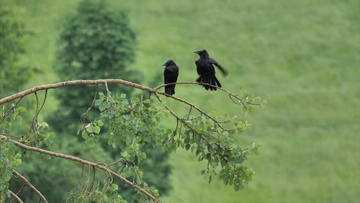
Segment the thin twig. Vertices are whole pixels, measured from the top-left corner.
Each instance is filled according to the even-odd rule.
[[[80,187],[79,187],[81,194],[84,194],[82,187],[82,183],[84,170],[84,163],[82,163],[82,168],[80,182]]]
[[[43,102],[38,112],[39,115],[40,112],[43,108],[45,104],[47,98],[48,88],[47,90],[46,88],[44,97]]]
[[[26,185],[25,182],[17,192],[16,195],[18,195]],[[13,200],[12,199],[10,203],[12,203]]]
[[[137,190],[151,198],[154,202],[160,203],[161,201],[155,197],[148,191],[136,184],[136,183],[132,182],[121,176],[117,173],[106,167],[93,162],[88,161],[77,157],[60,153],[50,151],[42,149],[36,147],[32,147],[21,143],[14,140],[10,139],[15,145],[26,150],[38,152],[44,154],[74,161],[89,165],[90,166],[94,166],[101,169],[106,171],[113,176],[114,176],[123,181],[127,184],[134,188],[138,189]],[[8,139],[7,137],[3,136],[0,135],[0,138],[6,140],[4,139]]]
[[[37,92],[34,92],[36,100],[36,109],[35,113],[36,111],[34,118],[33,118],[31,127],[29,131],[30,134],[31,130],[33,131],[34,135],[36,134],[37,130],[37,123],[38,113],[37,115],[39,108],[39,101],[38,97]]]
[[[88,120],[90,120],[89,115],[90,110],[91,110],[95,103],[97,97],[98,91],[98,83],[96,86],[96,90],[94,96],[94,97],[90,106],[87,110],[81,117],[84,123],[85,121],[86,123],[85,119],[87,116]]]
[[[209,115],[209,114],[202,110],[198,107],[191,103],[187,101],[171,95],[172,96],[167,96],[170,97],[176,100],[186,104],[195,109],[203,115],[204,115],[210,119],[215,123],[223,130],[228,132],[232,132],[236,130],[232,129],[226,129],[213,117]],[[157,93],[164,95],[165,95],[165,93],[159,92]],[[190,110],[189,115],[191,111],[192,110]]]
[[[90,183],[89,179],[90,177],[90,165],[88,165],[88,173],[87,180],[85,188],[84,192],[85,190],[84,194],[87,195],[88,191],[88,186]]]
[[[24,97],[20,97],[20,99],[6,112],[3,116],[1,122],[0,120],[0,125],[2,123],[11,112],[12,110],[13,112],[15,108],[18,104],[23,98]]]
[[[190,129],[191,129],[191,131],[200,136],[201,139],[205,141],[208,145],[208,147],[213,148],[209,142],[209,140],[202,134],[204,133],[201,133],[195,130],[190,124],[185,121],[186,120],[181,119],[180,118],[170,107],[166,106],[165,105],[166,110],[167,108],[171,114],[175,117],[179,119],[180,119],[181,122],[185,125]],[[219,156],[220,157],[227,163],[228,163],[228,161],[224,155],[217,149],[216,148],[214,149]]]
[[[95,191],[95,199],[97,198],[98,193],[96,193],[97,190],[99,190],[101,181],[101,169],[97,169],[99,170],[98,174],[99,173],[98,183],[97,186],[94,191]]]
[[[108,84],[105,80],[105,85],[107,93],[108,92],[110,92],[108,86]]]
[[[47,203],[48,202],[45,197],[41,194],[41,192],[36,189],[28,180],[14,169],[12,168],[11,170],[13,174],[23,181],[26,185],[38,195],[43,201]]]
[[[187,120],[188,120],[191,113],[193,107],[191,105],[190,108],[187,118]]]
[[[91,191],[92,192],[95,181],[95,177],[96,171],[95,166],[91,167],[93,168],[93,178],[90,185],[89,191]]]

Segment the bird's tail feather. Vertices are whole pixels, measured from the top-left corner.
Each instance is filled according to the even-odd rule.
[[[218,79],[217,80],[216,76],[214,76],[214,80],[216,84],[216,86],[220,87],[221,89],[222,86]]]
[[[222,87],[221,83],[219,81],[216,77],[215,75],[213,78],[209,78],[200,76],[196,81],[197,82],[207,83],[214,86]],[[209,89],[213,91],[216,91],[217,89],[218,88],[207,85],[202,85],[204,86],[206,90],[210,90]]]
[[[165,86],[165,93],[171,95],[175,94],[175,85],[168,85],[170,86]]]

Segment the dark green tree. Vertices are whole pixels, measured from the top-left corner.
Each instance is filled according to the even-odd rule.
[[[65,21],[63,29],[60,36],[59,45],[59,50],[56,57],[54,68],[62,80],[88,79],[119,78],[138,83],[143,80],[143,76],[141,72],[127,69],[127,66],[135,61],[136,36],[130,26],[126,13],[120,11],[114,10],[103,0],[84,0],[79,5],[76,15],[70,15]],[[93,99],[96,94],[96,86],[77,86],[55,92],[60,104],[58,110],[49,116],[47,120],[57,134],[61,134],[61,137],[75,136],[82,121],[95,119],[99,114],[98,110],[92,110],[84,116],[83,115],[92,104]],[[170,166],[165,162],[169,155],[162,153],[161,147],[150,147],[144,149],[148,154],[148,160],[143,163],[144,170],[149,172],[143,177],[148,182],[158,188],[163,195],[170,189],[168,178],[170,171]],[[134,89],[127,86],[122,86],[111,84],[107,87],[115,94],[125,94],[130,98]],[[116,161],[119,156],[119,152],[107,144],[107,140],[100,138],[101,147]],[[118,184],[123,192],[121,196],[131,199],[135,193],[134,189],[120,182]],[[100,86],[98,91],[105,91],[104,86]],[[156,159],[156,168],[151,164]],[[95,147],[100,146],[93,146],[90,150]]]
[[[142,72],[125,69],[128,65],[134,62],[135,58],[136,37],[129,25],[129,20],[124,12],[113,11],[103,0],[85,0],[80,3],[76,14],[69,16],[66,20],[60,37],[59,44],[60,48],[57,54],[56,60],[54,68],[62,80],[89,79],[114,78],[121,78],[136,82],[142,81]],[[60,132],[66,131],[72,133],[76,132],[81,116],[91,104],[95,91],[95,87],[81,86],[74,87],[69,91],[62,91],[57,94],[60,104],[58,111],[54,115],[51,120],[56,122],[58,127],[55,131]],[[129,87],[109,85],[110,91],[124,93],[130,96],[131,92]],[[63,123],[59,124],[59,117],[65,117],[68,119],[60,119]]]
[[[12,93],[16,92],[22,89],[23,85],[28,81],[31,76],[32,70],[31,68],[22,66],[19,63],[19,58],[21,54],[25,53],[25,47],[26,37],[29,33],[26,29],[21,13],[18,9],[4,5],[4,3],[0,3],[0,70],[0,98],[7,96]]]

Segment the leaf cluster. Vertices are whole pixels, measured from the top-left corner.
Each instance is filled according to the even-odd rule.
[[[15,123],[21,122],[22,118],[19,113],[24,111],[23,106],[18,109],[14,108],[12,110],[13,114],[7,114],[10,113],[3,108],[0,115],[1,120],[0,121],[0,179],[0,199],[5,199],[5,195],[9,196],[8,190],[9,186],[9,182],[13,174],[12,175],[11,169],[21,164],[22,163],[21,156],[17,149],[10,140],[3,136],[7,135],[11,130],[14,122]]]
[[[21,154],[17,152],[17,151],[10,141],[8,139],[4,140],[5,139],[0,139],[0,199],[4,199],[6,194],[7,195],[9,196],[8,190],[9,186],[9,182],[13,174],[12,175],[11,169],[21,164],[22,162],[21,158]]]
[[[199,161],[206,161],[208,166],[200,172],[211,182],[211,181],[214,176],[219,176],[226,184],[233,185],[235,190],[242,188],[250,181],[253,174],[253,171],[243,164],[249,154],[253,153],[257,154],[259,145],[254,144],[250,146],[239,146],[236,141],[236,137],[246,129],[250,128],[250,124],[246,121],[241,121],[237,116],[229,117],[225,117],[213,115],[194,115],[188,114],[178,120],[179,126],[172,132],[169,140],[163,140],[163,148],[166,150],[173,151],[180,147],[195,153]],[[232,128],[225,128],[228,126]]]
[[[31,77],[33,69],[28,67],[24,67],[18,64],[20,54],[25,53],[25,44],[28,36],[30,32],[26,30],[21,10],[11,7],[1,2],[0,5],[0,65],[1,69],[0,74],[0,98],[19,90],[28,80],[30,76]]]
[[[258,154],[258,149],[261,145],[254,144],[247,146],[239,146],[236,141],[236,137],[246,129],[250,128],[250,124],[246,121],[242,121],[236,116],[231,117],[227,116],[217,116],[215,112],[211,115],[204,112],[198,113],[189,111],[189,113],[180,118],[165,104],[151,105],[148,99],[137,98],[127,99],[125,93],[118,96],[112,97],[111,92],[107,92],[107,94],[99,93],[99,97],[95,102],[101,113],[101,120],[97,120],[83,125],[81,134],[86,141],[92,142],[100,132],[101,128],[105,123],[109,128],[110,136],[108,140],[108,144],[119,151],[122,158],[118,161],[122,163],[119,171],[123,177],[132,177],[134,182],[146,186],[142,178],[141,162],[147,158],[146,153],[141,149],[145,145],[155,146],[162,145],[163,151],[171,153],[180,147],[195,153],[199,161],[207,161],[207,167],[200,172],[211,181],[214,176],[218,176],[223,180],[225,184],[233,185],[234,189],[238,190],[246,186],[254,173],[251,169],[244,165],[248,155],[253,154]],[[174,130],[164,128],[161,124],[162,121],[166,121],[172,114],[177,120],[176,126]]]

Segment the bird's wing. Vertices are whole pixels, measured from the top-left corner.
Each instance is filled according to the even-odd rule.
[[[215,65],[215,66],[219,68],[219,69],[223,74],[224,75],[226,76],[228,74],[226,70],[215,60],[211,58],[209,60],[210,63]]]
[[[171,67],[171,70],[176,74],[178,74],[179,70],[178,66],[175,65]]]
[[[169,71],[167,67],[166,67],[164,71],[164,81],[165,85],[167,83],[169,83],[169,78],[168,80],[169,76]]]

